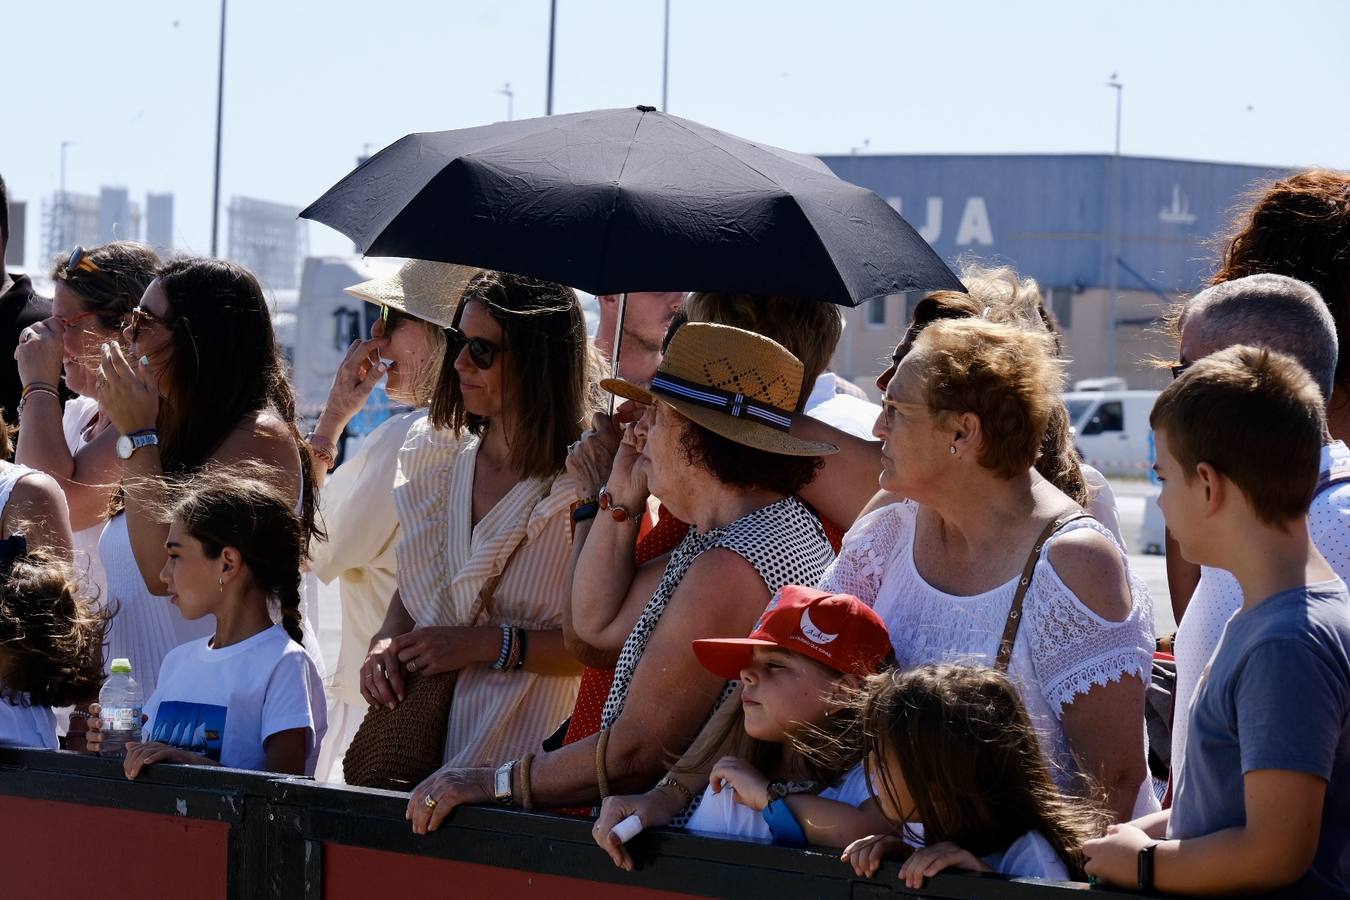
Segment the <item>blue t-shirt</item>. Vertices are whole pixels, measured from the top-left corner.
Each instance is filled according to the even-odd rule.
[[[1290,896],[1350,896],[1350,595],[1341,579],[1282,592],[1231,618],[1198,689],[1190,713],[1190,732],[1169,826],[1170,838],[1193,838],[1245,824],[1244,775],[1255,770],[1270,769],[1304,772],[1328,781],[1316,858],[1308,872],[1289,891]]]

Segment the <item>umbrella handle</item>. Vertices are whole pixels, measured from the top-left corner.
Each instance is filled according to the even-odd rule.
[[[619,295],[618,315],[616,319],[611,366],[611,378],[619,379],[619,364],[628,293],[624,292]],[[613,417],[616,403],[616,395],[610,393],[608,414]]]

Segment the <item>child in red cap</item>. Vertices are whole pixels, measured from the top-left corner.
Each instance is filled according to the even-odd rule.
[[[887,629],[875,611],[854,597],[792,585],[781,588],[747,639],[700,639],[691,645],[699,661],[713,674],[742,683],[740,714],[730,718],[722,739],[710,743],[706,756],[681,773],[702,769],[720,756],[709,775],[709,782],[686,828],[734,837],[768,838],[787,844],[823,843],[843,846],[849,836],[840,827],[836,836],[802,828],[812,804],[826,803],[844,813],[870,820],[863,823],[849,822],[848,832],[886,827],[885,819],[870,801],[859,746],[841,754],[838,740],[851,731],[855,720],[848,698],[866,676],[877,673],[893,653]],[[622,842],[634,832],[614,825],[635,816],[641,828],[667,825],[692,799],[683,785],[667,777],[645,795],[606,798],[594,837],[621,868],[632,869]],[[801,750],[804,737],[811,744],[826,744],[830,752],[815,754]]]

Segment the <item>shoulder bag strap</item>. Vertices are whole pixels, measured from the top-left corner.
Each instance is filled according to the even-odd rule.
[[[1032,579],[1033,573],[1045,543],[1060,529],[1065,525],[1080,518],[1092,518],[1082,508],[1062,515],[1049,523],[1036,540],[1022,572],[1014,595],[999,648],[995,666],[998,671],[1007,673],[1009,667],[1016,638],[1022,617],[1022,607]]]

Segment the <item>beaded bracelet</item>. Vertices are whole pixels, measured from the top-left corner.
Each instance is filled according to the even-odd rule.
[[[502,623],[502,643],[498,658],[493,664],[493,668],[500,671],[506,669],[510,657],[510,653],[512,646],[512,631],[511,626]]]

